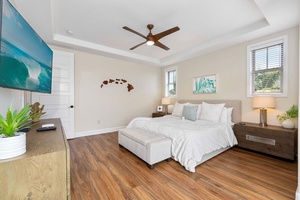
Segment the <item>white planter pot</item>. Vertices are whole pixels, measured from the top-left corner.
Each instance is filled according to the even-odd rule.
[[[4,138],[0,138],[0,159],[6,159],[18,156],[25,153],[26,151],[26,134],[25,132],[21,132],[16,136]]]
[[[290,119],[286,119],[286,120],[282,122],[282,126],[285,128],[290,129],[294,128],[294,122]]]

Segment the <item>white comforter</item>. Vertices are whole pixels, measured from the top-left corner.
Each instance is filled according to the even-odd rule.
[[[128,128],[140,128],[155,132],[159,134],[165,135],[167,137],[172,139],[172,154],[173,158],[186,168],[189,172],[195,172],[195,168],[197,164],[201,162],[203,155],[219,149],[223,148],[237,144],[237,140],[230,125],[223,123],[219,123],[202,120],[198,120],[194,122],[187,120],[182,120],[181,118],[167,115],[163,117],[157,118],[136,118],[131,121],[127,127]]]

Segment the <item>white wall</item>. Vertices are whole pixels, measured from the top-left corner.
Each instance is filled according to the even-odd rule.
[[[56,49],[75,53],[75,136],[81,136],[99,133],[117,129],[126,126],[133,118],[143,116],[149,117],[156,110],[156,106],[160,104],[161,96],[161,68],[110,58],[54,46],[51,46],[52,49]],[[18,109],[22,108],[24,100],[24,91],[0,88],[0,114],[5,114],[8,106],[14,100],[14,108]],[[104,80],[113,79],[125,79],[135,88],[128,93],[127,84],[121,85],[111,84],[105,85],[102,89],[100,86]]]
[[[133,118],[143,116],[150,116],[156,109],[161,97],[161,68],[120,60],[88,53],[55,47],[51,48],[75,53],[75,135],[86,135],[104,132],[120,127],[126,126]],[[129,92],[127,90],[127,84],[122,85],[110,84],[104,86],[101,89],[100,86],[104,80],[117,79],[117,78],[124,79],[133,85],[134,89]]]
[[[237,99],[242,100],[242,121],[258,123],[259,121],[259,110],[252,110],[252,98],[247,98],[247,45],[261,42],[273,38],[284,35],[288,35],[288,97],[284,98],[276,98],[276,109],[272,109],[268,110],[268,124],[276,125],[280,125],[279,121],[277,120],[276,115],[286,110],[293,104],[298,104],[298,99],[299,59],[298,60],[299,50],[299,33],[298,35],[299,28],[295,27],[275,34],[270,35],[237,45],[215,52],[182,62],[176,65],[178,70],[177,80],[178,82],[178,99]],[[217,74],[218,81],[217,88],[217,94],[192,94],[192,80],[194,77],[206,75],[210,75],[212,74]]]
[[[152,112],[156,110],[156,106],[160,104],[160,99],[163,93],[164,87],[161,74],[165,71],[158,68],[126,61],[115,59],[53,46],[52,48],[71,52],[75,53],[75,132],[83,132],[105,130],[111,128],[125,126],[133,118],[139,116],[150,116]],[[252,99],[246,97],[246,69],[247,45],[253,44],[279,36],[288,34],[289,40],[288,57],[289,69],[288,98],[276,98],[276,109],[268,111],[268,124],[280,125],[276,117],[276,115],[286,110],[293,104],[298,104],[299,46],[299,28],[297,27],[274,34],[205,55],[177,64],[178,70],[178,99],[242,99],[242,120],[249,122],[259,122],[259,117],[258,110],[252,110]],[[193,77],[212,74],[218,74],[218,94],[196,95],[192,94],[192,81]],[[4,112],[13,98],[20,108],[22,104],[20,96],[23,92],[8,89],[0,88],[0,113]],[[110,84],[100,88],[102,81],[112,78],[111,79],[121,78],[125,79],[136,88],[128,93],[125,86]]]
[[[0,86],[0,114],[5,117],[7,110],[11,103],[13,103],[13,107],[12,105],[13,110],[18,109],[16,110],[21,110],[24,104],[24,92],[19,90],[5,88],[1,88]]]

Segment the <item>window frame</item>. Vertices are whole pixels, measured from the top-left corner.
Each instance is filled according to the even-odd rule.
[[[170,67],[165,69],[165,97],[173,98],[177,98],[177,97],[178,89],[177,91],[178,79],[177,77],[178,73],[176,65],[175,67]],[[176,73],[176,87],[175,85],[176,94],[174,95],[170,95],[169,92],[168,88],[169,82],[168,73],[172,71],[175,71]]]
[[[247,46],[247,97],[259,96],[270,95],[276,97],[287,97],[288,91],[288,40],[288,36],[286,35],[282,36],[265,41]],[[258,49],[264,48],[275,45],[282,43],[283,43],[283,68],[282,85],[282,92],[278,93],[254,93],[253,94],[252,89],[254,85],[252,85],[252,77],[253,79],[252,72],[252,51]]]

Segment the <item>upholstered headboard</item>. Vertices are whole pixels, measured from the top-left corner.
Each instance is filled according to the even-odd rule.
[[[201,104],[202,102],[211,103],[209,104],[214,104],[225,103],[225,107],[229,108],[233,107],[232,120],[234,123],[238,123],[241,122],[241,100],[178,100],[179,103],[184,103],[189,102],[195,104]]]

